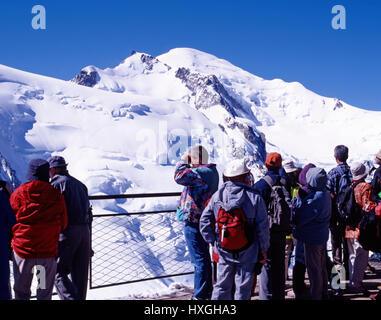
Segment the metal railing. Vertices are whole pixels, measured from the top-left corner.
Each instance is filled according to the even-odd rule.
[[[100,288],[157,279],[193,274],[194,270],[186,249],[182,223],[176,220],[175,209],[154,211],[102,214],[93,214],[91,240],[94,253],[90,263],[90,289]],[[177,197],[181,194],[177,193],[163,193],[93,196],[88,197],[91,201],[102,200]]]

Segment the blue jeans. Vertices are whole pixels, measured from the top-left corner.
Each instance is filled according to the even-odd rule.
[[[211,259],[209,251],[209,246],[203,239],[199,230],[199,225],[185,221],[184,234],[192,264],[193,264],[195,269],[194,274],[194,292],[193,297],[199,300],[203,300],[210,299],[211,297],[213,287],[212,284],[212,276]]]

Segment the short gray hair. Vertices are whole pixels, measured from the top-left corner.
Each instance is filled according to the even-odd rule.
[[[334,151],[334,155],[339,161],[344,162],[348,159],[348,155],[349,151],[348,147],[347,147],[343,145],[339,145],[335,147]]]

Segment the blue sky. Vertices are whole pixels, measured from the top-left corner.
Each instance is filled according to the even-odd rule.
[[[281,78],[287,81],[297,81],[321,95],[339,98],[352,105],[372,110],[381,110],[381,0],[326,1],[322,0],[237,0],[233,1],[221,0],[144,0],[99,0],[95,1],[83,0],[2,0],[0,8],[0,63],[23,70],[68,80],[74,77],[83,66],[94,65],[103,68],[117,65],[128,56],[132,50],[158,55],[176,47],[191,47],[213,54],[265,79]],[[47,16],[47,29],[35,31],[31,26],[33,5],[45,5]],[[346,30],[335,30],[331,27],[332,7],[338,4],[346,8]]]

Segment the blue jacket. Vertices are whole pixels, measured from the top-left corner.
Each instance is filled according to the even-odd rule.
[[[256,263],[258,256],[258,247],[262,251],[268,252],[269,244],[269,226],[266,207],[262,197],[256,193],[254,189],[243,183],[228,181],[222,185],[218,191],[213,195],[209,203],[202,213],[200,220],[200,231],[202,236],[207,243],[216,244],[216,250],[219,255],[221,262],[240,263]],[[223,249],[220,243],[217,227],[215,224],[218,212],[222,206],[226,211],[239,207],[243,210],[246,216],[249,226],[252,230],[254,235],[254,240],[251,246],[240,252],[238,256],[233,258],[233,254]]]
[[[320,245],[324,244],[328,241],[329,233],[329,225],[332,207],[330,192],[326,189],[327,177],[324,169],[318,168],[311,168],[307,173],[307,182],[311,192],[303,199],[298,198],[295,204],[295,227],[294,236],[297,240],[314,245]]]
[[[68,220],[68,226],[73,225],[78,225],[89,224],[91,221],[91,217],[89,212],[90,204],[88,197],[88,192],[87,188],[83,183],[71,176],[67,173],[63,174],[58,174],[53,177],[51,181],[51,185],[56,189],[59,190],[64,197],[66,205]]]
[[[272,189],[269,185],[264,179],[260,179],[259,181],[255,183],[253,188],[260,194],[265,202],[266,206],[267,207],[270,201],[270,197],[272,190]],[[282,178],[279,173],[272,171],[267,171],[265,175],[266,176],[270,176],[275,183],[275,184],[279,184],[281,182],[281,178]]]

